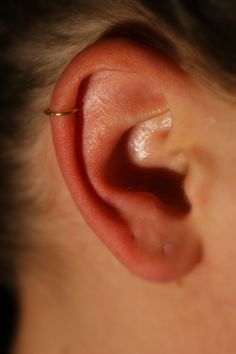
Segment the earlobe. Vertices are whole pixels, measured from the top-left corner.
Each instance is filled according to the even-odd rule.
[[[173,113],[170,109],[168,100],[161,85],[165,77],[165,65],[172,65],[147,48],[132,42],[121,40],[110,40],[95,45],[77,56],[68,66],[59,80],[54,91],[50,108],[54,111],[68,110],[79,105],[79,111],[65,118],[59,117],[51,119],[52,129],[57,156],[65,180],[77,205],[87,222],[104,243],[122,263],[132,271],[145,279],[156,281],[174,280],[184,275],[194,268],[200,258],[200,242],[192,226],[187,220],[192,207],[183,190],[183,182],[187,172],[188,162],[184,152],[170,153],[170,148],[166,149],[173,123]]]

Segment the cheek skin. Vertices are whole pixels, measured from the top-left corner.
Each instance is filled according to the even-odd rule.
[[[195,117],[189,124],[192,130],[191,140],[187,140],[189,156],[193,162],[186,183],[187,194],[193,202],[192,219],[201,234],[204,245],[204,268],[201,274],[201,282],[205,289],[205,295],[209,300],[218,304],[217,308],[229,316],[229,321],[236,316],[236,311],[231,309],[231,305],[236,306],[236,285],[235,281],[236,257],[236,107],[229,104],[212,95],[200,95],[201,105],[197,102],[191,102],[190,108],[185,104],[186,117]]]
[[[200,331],[204,336],[215,339],[210,345],[215,348],[216,352],[235,353],[236,306],[236,284],[235,280],[236,262],[236,106],[231,105],[206,91],[200,93],[190,89],[187,90],[192,97],[189,101],[175,91],[168,99],[176,108],[175,113],[175,118],[178,124],[169,137],[171,145],[175,145],[176,151],[183,147],[187,153],[187,159],[191,162],[185,183],[185,191],[191,203],[192,207],[188,222],[192,225],[201,238],[203,246],[203,261],[191,280],[186,280],[183,288],[194,306],[194,313],[197,319],[195,322],[197,326],[196,331]],[[199,327],[199,321],[202,321],[202,326]]]
[[[233,300],[236,306],[236,286],[234,281],[236,265],[236,177],[236,143],[230,139],[231,133],[224,132],[222,140],[218,140],[223,150],[215,148],[215,152],[217,161],[214,167],[211,171],[211,181],[208,195],[208,199],[205,210],[207,217],[202,223],[208,232],[207,245],[209,266],[214,272],[213,279],[219,284],[221,291],[217,297],[221,294],[224,298],[226,297],[230,302]]]

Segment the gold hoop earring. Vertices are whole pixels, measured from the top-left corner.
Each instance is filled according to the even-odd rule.
[[[75,113],[80,109],[78,108],[74,108],[74,109],[70,111],[66,111],[62,112],[64,111],[56,112],[52,111],[49,109],[44,110],[44,113],[47,115],[52,117],[53,116],[61,117],[62,116],[67,116]]]

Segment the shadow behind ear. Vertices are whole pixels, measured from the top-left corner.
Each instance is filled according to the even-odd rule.
[[[18,326],[19,316],[19,304],[16,292],[12,289],[2,284],[0,286],[0,329],[1,327],[0,336],[0,346],[2,354],[7,354],[11,353],[12,348]]]

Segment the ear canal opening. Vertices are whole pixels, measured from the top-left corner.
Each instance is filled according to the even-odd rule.
[[[114,187],[132,193],[132,192],[139,193],[148,193],[155,197],[168,212],[176,215],[183,216],[191,212],[191,205],[184,189],[184,181],[186,176],[176,172],[168,168],[160,167],[156,168],[140,167],[135,165],[128,156],[126,140],[128,136],[124,136],[113,152],[107,165],[105,175],[107,182]]]

